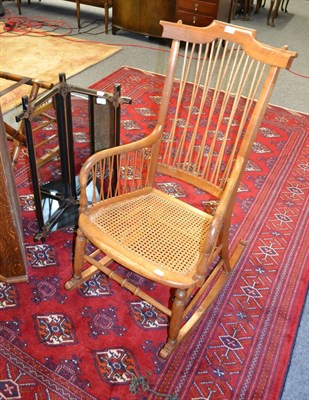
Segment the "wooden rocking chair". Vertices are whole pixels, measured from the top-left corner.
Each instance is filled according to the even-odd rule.
[[[80,173],[81,189],[79,227],[77,234],[73,278],[65,284],[68,290],[75,288],[100,270],[138,296],[159,309],[169,317],[169,332],[167,342],[159,354],[165,359],[193,328],[202,317],[225,283],[243,251],[245,244],[242,240],[229,255],[229,226],[236,194],[249,155],[278,75],[280,68],[289,68],[296,54],[285,49],[278,49],[259,43],[255,38],[256,31],[216,21],[206,28],[193,27],[175,23],[162,21],[164,38],[173,39],[157,124],[150,135],[136,142],[105,150],[92,155],[85,163]],[[206,212],[201,205],[199,209],[156,189],[156,173],[164,174],[192,185],[217,199],[218,206],[213,214]],[[113,271],[109,265],[113,260],[143,277],[171,288],[173,302],[170,308]],[[165,130],[168,107],[173,109],[174,117],[169,131]],[[86,246],[88,240],[97,248],[92,254],[87,254]],[[184,65],[178,70],[177,61]],[[89,196],[89,182],[93,189]],[[177,71],[180,79],[175,79]]]

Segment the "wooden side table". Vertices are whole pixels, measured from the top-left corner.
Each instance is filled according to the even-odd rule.
[[[108,31],[109,12],[109,8],[112,7],[112,0],[76,0],[76,12],[78,25],[79,29],[81,27],[80,22],[80,4],[86,4],[91,6],[102,7],[104,8],[104,14],[105,32],[107,35]]]
[[[104,15],[105,31],[106,35],[108,32],[108,28],[109,14],[108,12],[110,7],[112,7],[112,0],[68,0],[66,1],[75,2],[76,4],[76,13],[78,25],[79,29],[81,27],[80,22],[80,4],[82,4],[104,8]],[[17,0],[17,5],[19,13],[20,15],[21,13],[21,0]],[[2,0],[0,0],[0,12],[1,14],[1,10]],[[30,4],[30,0],[28,0],[29,5]]]
[[[17,6],[19,14],[20,16],[21,14],[21,0],[17,0]],[[28,0],[28,4],[32,3],[30,2],[32,1]],[[40,1],[42,0],[38,0]]]

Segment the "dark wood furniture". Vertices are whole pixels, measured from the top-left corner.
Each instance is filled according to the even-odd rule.
[[[214,19],[220,20],[226,22],[230,22],[232,0],[177,0],[176,5],[176,20],[181,20],[185,24],[199,26],[206,26],[210,24]]]
[[[267,17],[267,25],[269,25],[273,27],[275,26],[275,22],[274,21],[278,16],[280,6],[281,4],[281,11],[283,11],[287,12],[287,8],[289,1],[290,0],[286,0],[286,2],[279,0],[271,0],[269,9]],[[261,7],[265,7],[266,0],[257,0],[256,4],[255,13],[257,13]],[[285,2],[285,7],[284,5]]]
[[[3,16],[5,12],[4,13],[3,3],[2,5],[2,0],[0,0],[0,16]]]
[[[0,110],[0,281],[9,282],[19,282],[27,280],[26,258],[24,250],[21,217],[20,206],[13,174],[4,125],[1,109]]]
[[[108,24],[109,16],[108,12],[110,7],[112,7],[112,0],[65,0],[76,3],[76,13],[78,25],[79,29],[81,27],[80,22],[80,4],[84,4],[86,5],[104,8],[104,14],[105,32],[107,35],[108,31]],[[17,0],[17,5],[19,13],[20,15],[21,13],[21,0]],[[1,10],[1,4],[2,0],[0,0],[0,12]],[[30,0],[28,0],[29,5],[30,4]]]
[[[114,34],[120,29],[151,36],[157,37],[161,37],[162,29],[159,23],[160,20],[175,21],[182,20],[184,24],[200,26],[207,26],[215,19],[230,23],[232,0],[179,0],[175,1],[167,0],[113,0],[113,9],[112,32]]]
[[[19,13],[20,16],[21,14],[21,0],[17,0],[17,5]],[[31,2],[31,0],[28,0],[28,4],[32,3]],[[40,1],[42,0],[38,0]]]
[[[88,5],[93,6],[104,8],[104,14],[105,32],[107,35],[108,31],[109,12],[109,8],[112,7],[112,0],[68,0],[66,1],[76,2],[76,12],[78,24],[79,29],[81,27],[80,20],[80,4],[84,4]]]
[[[115,34],[120,29],[151,36],[157,37],[161,37],[162,32],[162,28],[159,24],[160,20],[165,20],[174,21],[175,15],[175,1],[167,0],[113,0],[112,34]]]

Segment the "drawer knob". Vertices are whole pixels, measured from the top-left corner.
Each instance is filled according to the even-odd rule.
[[[195,15],[193,18],[193,24],[196,24],[196,21],[197,17]]]
[[[198,11],[199,4],[197,3],[195,3],[194,8],[195,11]]]

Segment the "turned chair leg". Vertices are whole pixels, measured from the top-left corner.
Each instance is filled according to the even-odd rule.
[[[169,326],[169,335],[168,340],[163,349],[159,352],[160,357],[165,358],[173,351],[176,346],[179,334],[183,321],[183,317],[185,309],[185,303],[187,295],[187,290],[177,289],[175,293],[175,297],[173,301],[172,312],[170,321]]]
[[[65,287],[68,291],[78,286],[82,281],[82,272],[84,264],[84,260],[83,256],[85,253],[87,243],[87,239],[86,238],[83,234],[80,229],[78,229],[77,234],[75,246],[75,250],[74,269],[73,276],[67,283],[66,281]]]
[[[82,274],[83,264],[84,266],[84,260],[83,256],[85,253],[87,243],[87,239],[86,238],[83,234],[79,228],[77,231],[77,235],[75,247],[74,271],[74,276],[76,279],[80,279]]]

